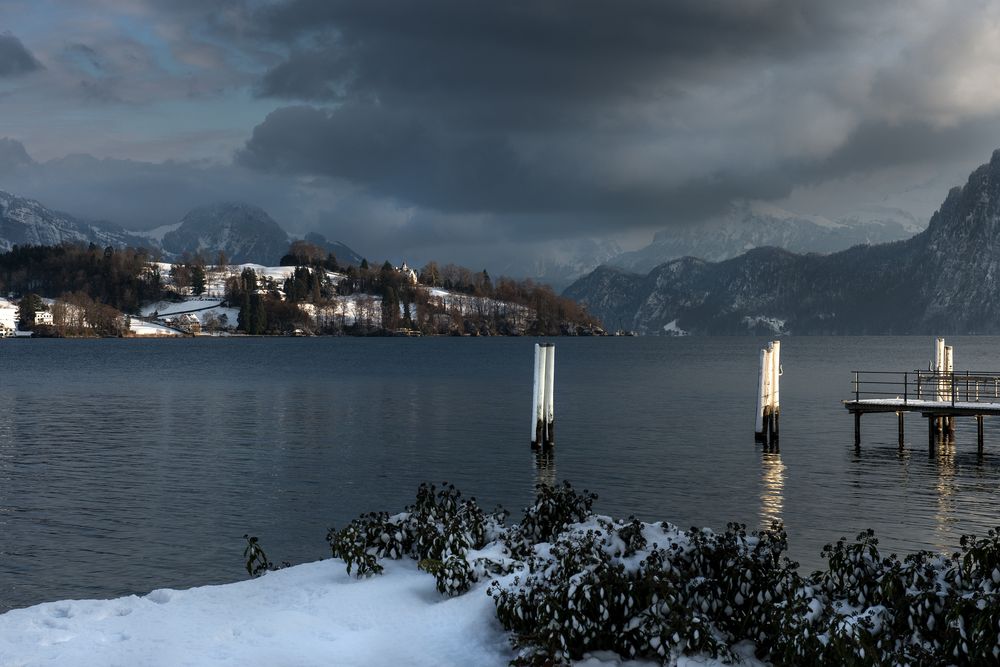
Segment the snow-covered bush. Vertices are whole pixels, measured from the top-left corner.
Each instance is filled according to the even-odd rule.
[[[445,595],[463,594],[476,582],[493,579],[487,591],[495,602],[498,619],[511,632],[520,665],[559,665],[596,651],[614,651],[625,658],[653,659],[668,665],[684,654],[707,654],[730,660],[734,644],[751,641],[759,657],[775,665],[833,664],[844,665],[1000,664],[1000,532],[993,530],[985,538],[963,537],[960,553],[949,556],[925,551],[900,558],[880,556],[874,532],[865,530],[853,542],[842,538],[822,551],[828,567],[805,577],[787,557],[787,536],[779,523],[764,531],[748,532],[744,525],[731,524],[722,532],[693,528],[684,532],[667,523],[653,524],[593,515],[594,493],[574,491],[569,484],[539,488],[535,504],[527,508],[520,523],[507,527],[502,509],[488,514],[450,485],[439,488],[423,484],[414,504],[399,514],[371,513],[328,535],[332,552],[360,577],[381,572],[380,559],[410,557],[435,577],[438,590]],[[248,565],[269,563],[255,541],[248,543]]]
[[[454,595],[464,592],[484,573],[498,574],[502,570],[480,563],[475,567],[466,560],[469,549],[481,549],[502,534],[505,512],[499,509],[491,514],[485,514],[473,498],[464,500],[460,491],[446,483],[440,488],[424,483],[418,489],[416,502],[402,513],[391,516],[384,512],[364,514],[339,531],[332,529],[326,534],[333,556],[345,560],[349,574],[353,568],[359,577],[380,574],[384,569],[378,562],[382,558],[397,559],[410,557],[418,561],[422,568],[435,576],[438,588],[443,594]]]

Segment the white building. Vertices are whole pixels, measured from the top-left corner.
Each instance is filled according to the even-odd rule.
[[[401,266],[396,269],[403,275],[403,277],[409,284],[414,285],[418,283],[418,277],[415,271],[407,265],[405,261],[404,261]]]
[[[35,311],[34,316],[34,325],[53,325],[53,314],[49,311]]]
[[[0,337],[12,336],[16,328],[17,309],[8,299],[0,298]]]

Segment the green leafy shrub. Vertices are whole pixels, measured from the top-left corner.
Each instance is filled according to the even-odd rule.
[[[843,538],[823,548],[826,568],[805,577],[787,556],[787,536],[780,523],[752,533],[742,524],[729,524],[723,532],[693,528],[685,532],[667,523],[644,523],[632,517],[624,522],[591,513],[596,495],[564,485],[542,488],[518,525],[506,526],[507,513],[500,509],[488,514],[452,486],[420,485],[415,503],[400,514],[370,513],[327,535],[331,550],[357,577],[382,573],[381,559],[411,558],[434,577],[438,591],[448,596],[466,593],[476,582],[492,580],[487,589],[502,625],[511,632],[518,665],[561,665],[596,651],[613,651],[626,659],[648,659],[671,665],[683,654],[704,654],[737,661],[733,646],[749,641],[759,658],[775,665],[1000,665],[1000,530],[991,530],[984,538],[963,537],[959,554],[947,555],[924,551],[905,557],[881,556],[873,531],[863,531],[853,542]],[[255,539],[247,537],[247,571],[253,576],[273,568]]]

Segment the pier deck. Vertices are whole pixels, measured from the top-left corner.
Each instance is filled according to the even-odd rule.
[[[843,405],[855,418],[855,446],[860,447],[860,424],[862,415],[870,413],[894,413],[898,416],[899,448],[904,448],[904,414],[908,412],[917,413],[928,419],[928,448],[933,452],[936,439],[954,436],[954,420],[958,417],[975,417],[977,422],[977,441],[979,454],[983,453],[983,419],[988,416],[1000,416],[1000,373],[967,371],[942,373],[933,371],[853,371],[853,399],[844,400]]]

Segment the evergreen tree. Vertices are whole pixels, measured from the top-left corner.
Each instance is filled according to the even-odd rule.
[[[22,298],[19,304],[18,311],[18,318],[23,325],[30,326],[34,324],[35,317],[35,313],[44,309],[44,305],[39,295],[34,293],[29,293]]]
[[[197,296],[201,295],[205,292],[206,284],[206,277],[204,267],[200,264],[194,264],[191,268],[190,277],[191,275],[191,281],[192,293]]]
[[[251,333],[254,335],[263,335],[267,330],[267,316],[264,299],[260,295],[254,294],[251,303],[252,318],[251,327]]]

